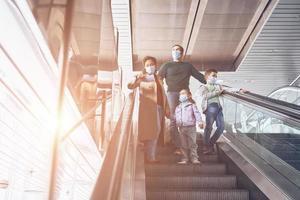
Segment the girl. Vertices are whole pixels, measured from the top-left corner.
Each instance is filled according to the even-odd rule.
[[[178,129],[180,137],[181,146],[183,154],[182,160],[177,163],[182,164],[186,164],[189,160],[194,164],[200,164],[200,161],[198,160],[197,149],[198,146],[196,142],[196,124],[198,124],[200,128],[203,128],[203,124],[200,113],[197,108],[193,99],[192,100],[192,95],[190,91],[186,89],[182,89],[180,93],[179,99],[180,103],[176,108],[175,113],[175,119]]]

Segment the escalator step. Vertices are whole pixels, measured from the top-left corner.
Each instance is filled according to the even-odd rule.
[[[226,172],[226,165],[222,163],[204,163],[206,164],[197,165],[189,164],[185,165],[175,164],[149,164],[145,165],[145,169],[146,175],[153,176],[177,175],[200,174],[212,174],[216,175],[225,174]]]
[[[171,190],[165,191],[154,191],[148,190],[146,194],[147,196],[147,200],[249,200],[249,192],[246,190],[226,190],[222,189],[222,190],[217,189],[215,190],[206,189],[202,190],[198,190],[170,191]]]
[[[156,152],[157,150],[157,154],[165,154],[169,155],[173,153],[174,152],[174,148],[169,147],[165,146],[163,147],[159,146],[158,148],[157,146]],[[197,150],[199,154],[200,152],[201,154],[201,151],[202,147],[200,146],[199,145]]]
[[[158,160],[162,161],[164,163],[177,163],[179,160],[180,162],[181,156],[171,155],[173,154],[167,155],[162,155],[158,154],[157,156]],[[218,161],[218,156],[216,155],[207,155],[199,154],[199,160],[203,162],[218,162],[219,160]]]
[[[149,188],[194,188],[192,189],[201,188],[209,188],[213,189],[216,188],[231,189],[236,188],[237,184],[236,180],[236,176],[228,175],[224,175],[226,176],[196,176],[188,177],[190,176],[178,177],[149,177],[149,175],[146,179],[146,187]]]

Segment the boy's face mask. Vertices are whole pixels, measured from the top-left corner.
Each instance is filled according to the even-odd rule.
[[[180,51],[178,50],[172,50],[172,55],[173,61],[179,61],[179,60],[181,57],[182,56]]]
[[[211,84],[216,84],[217,82],[217,77],[211,76],[209,76],[207,80],[208,83]]]
[[[179,97],[179,101],[183,103],[184,102],[188,101],[188,96],[186,95],[180,95]]]
[[[148,66],[146,66],[145,69],[146,73],[150,75],[153,75],[155,73],[156,69],[156,67],[152,65]]]

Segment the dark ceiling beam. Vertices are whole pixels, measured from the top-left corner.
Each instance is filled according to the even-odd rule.
[[[253,21],[254,19],[249,23],[253,23],[248,26],[248,27],[246,32],[243,37],[236,51],[235,54],[238,54],[236,59],[234,62],[233,67],[233,71],[236,71],[239,66],[246,57],[252,46],[262,30],[264,26],[268,20],[279,1],[280,0],[269,0],[268,2],[262,1],[260,5],[255,14],[254,18],[256,18],[256,22]],[[244,44],[241,48],[242,42],[243,39]],[[248,30],[250,25],[252,30]],[[259,12],[261,12],[260,16]]]
[[[204,14],[207,4],[208,0],[192,0],[186,26],[183,40],[182,44],[185,49],[185,56],[187,56],[187,57],[192,54],[195,45],[199,32]]]
[[[255,26],[259,20],[260,17],[263,13],[265,9],[268,4],[269,0],[262,0],[259,5],[252,18],[248,26],[239,43],[233,55],[235,57],[237,57],[245,44],[251,33],[255,27]]]

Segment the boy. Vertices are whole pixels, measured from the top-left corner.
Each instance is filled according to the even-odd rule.
[[[220,97],[224,90],[218,82],[217,77],[218,71],[214,69],[210,69],[205,72],[205,78],[208,84],[200,86],[200,94],[202,98],[201,104],[202,110],[206,117],[206,125],[204,131],[204,154],[210,154],[214,153],[214,145],[224,131],[224,120],[223,116],[222,107],[220,103]],[[215,121],[216,123],[217,129],[212,137],[210,137],[212,131],[212,127]],[[235,89],[231,88],[229,92],[245,92],[241,89]]]

